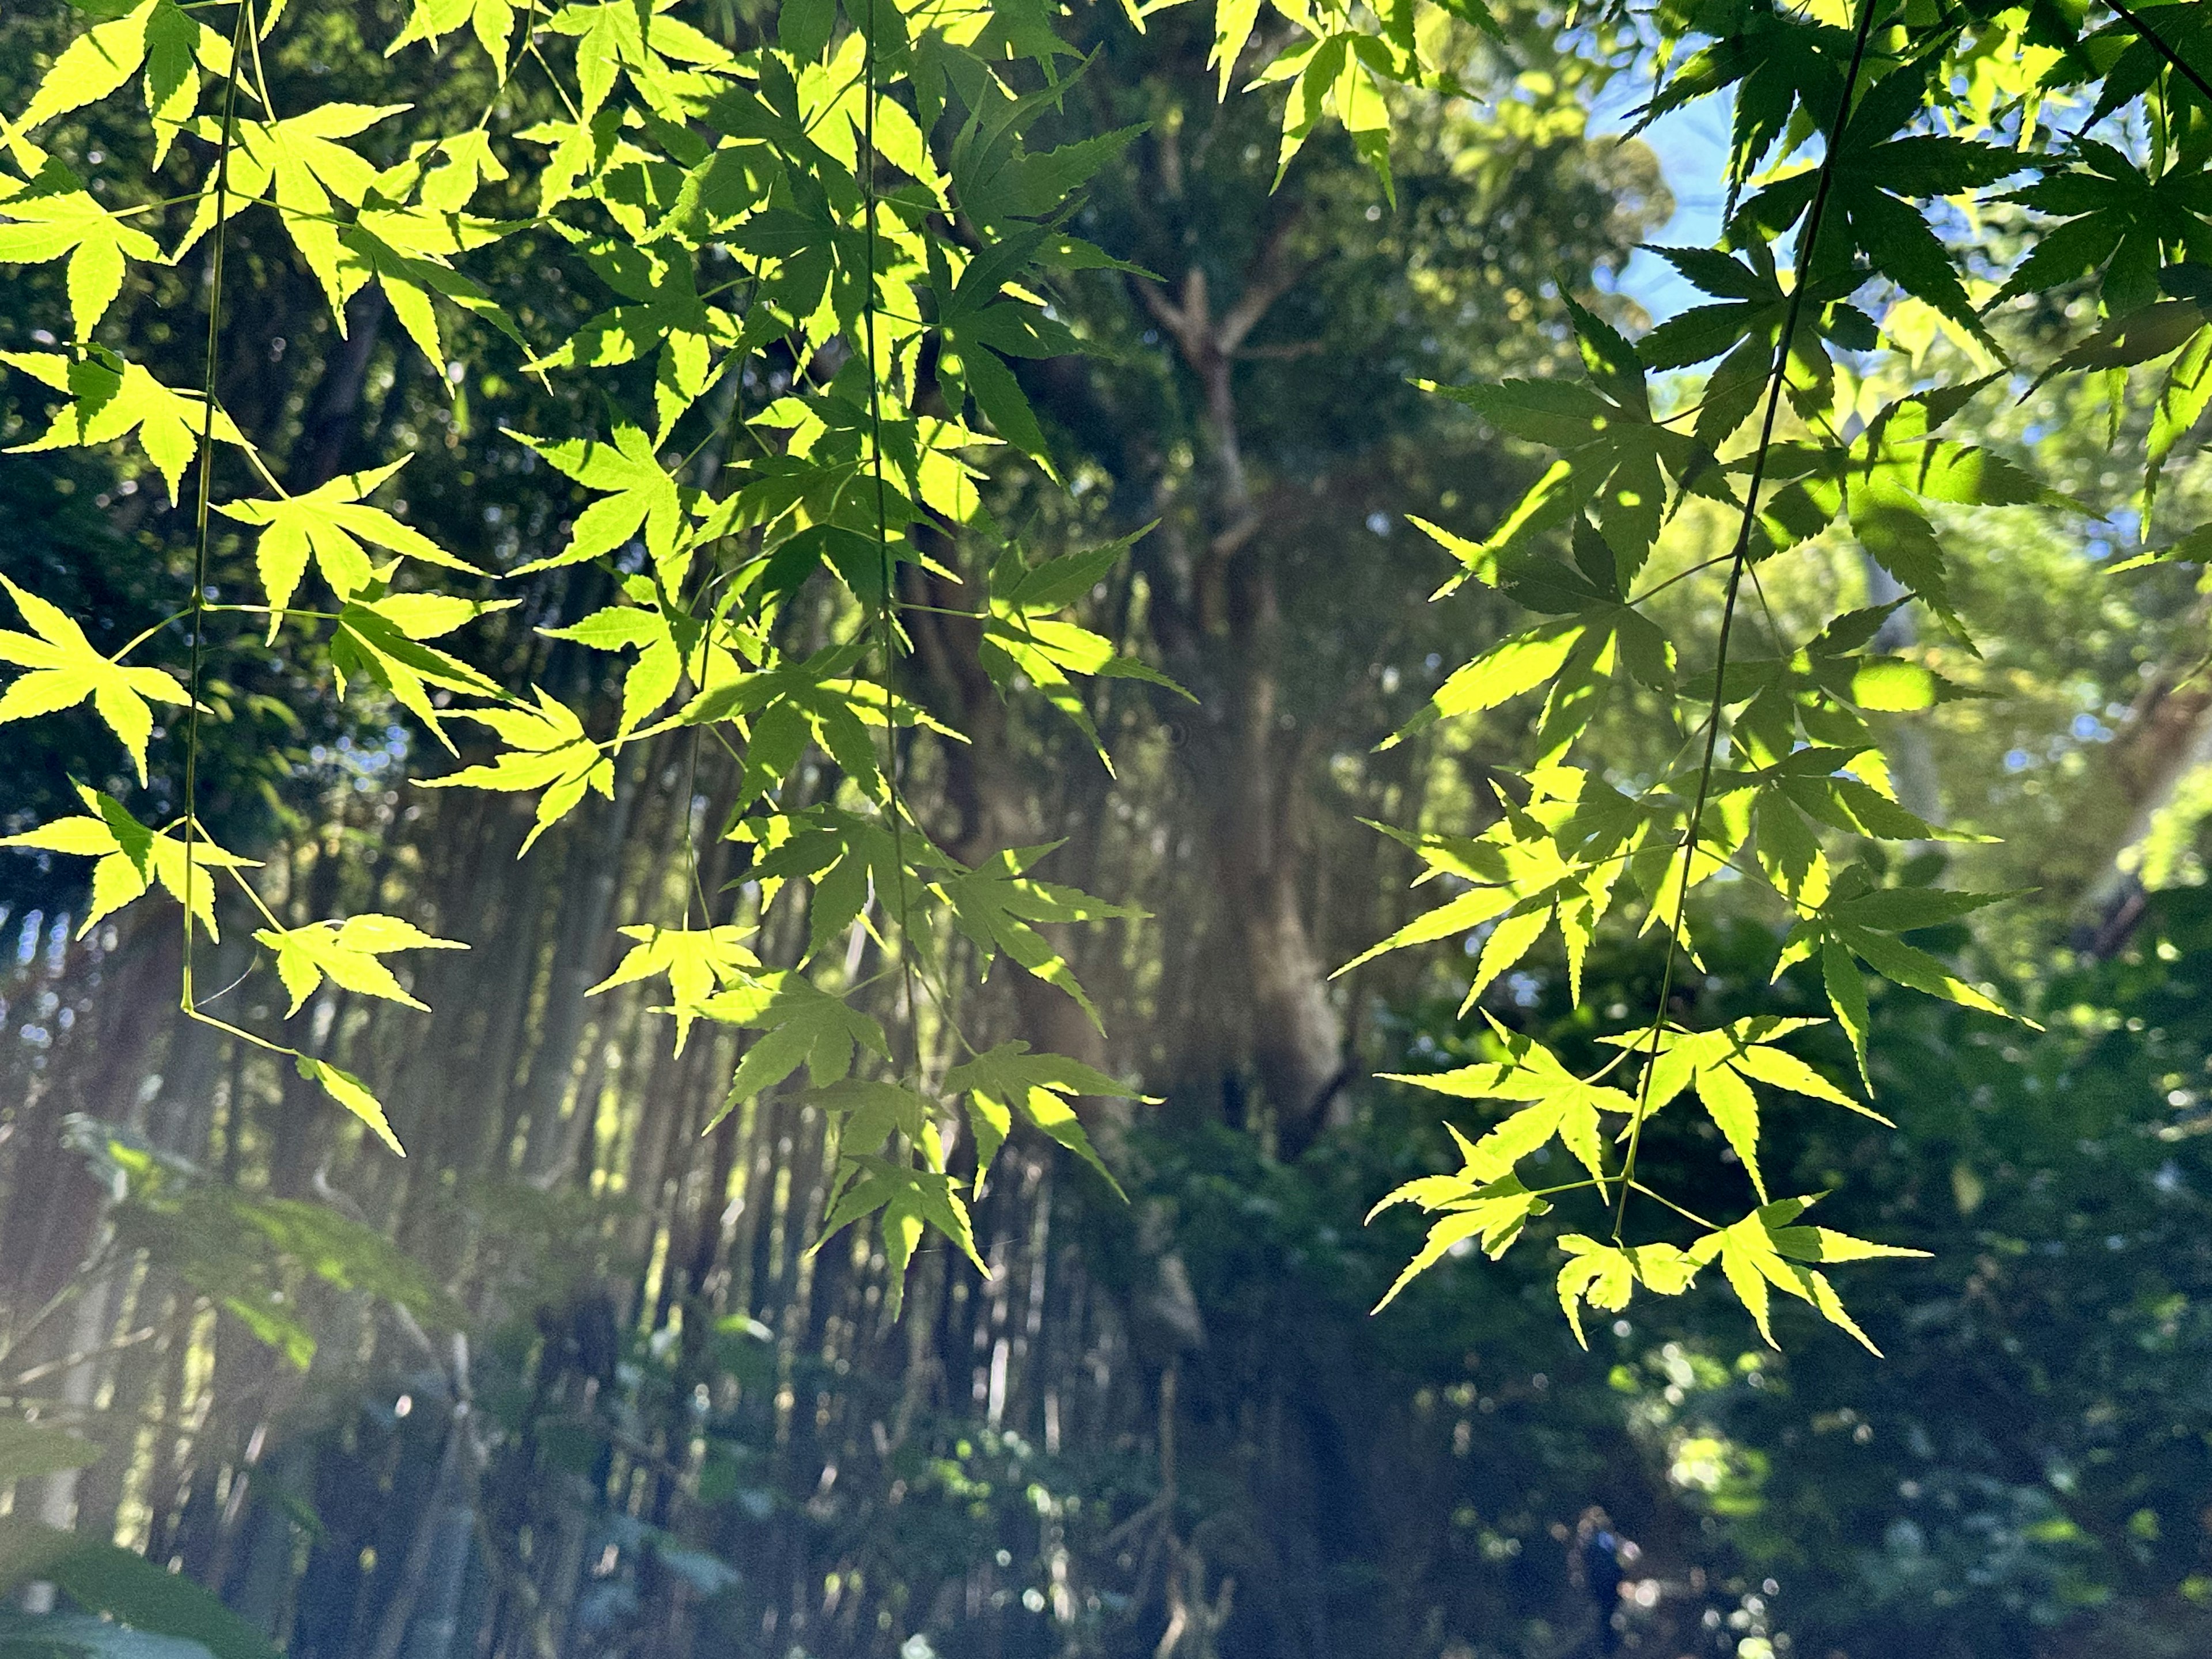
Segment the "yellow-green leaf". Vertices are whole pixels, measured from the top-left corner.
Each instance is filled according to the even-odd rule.
[[[34,632],[33,635],[0,629],[0,660],[27,669],[0,693],[0,724],[33,717],[92,701],[95,711],[131,754],[142,785],[147,781],[146,751],[154,724],[149,700],[179,703],[189,701],[184,687],[163,670],[125,666],[97,653],[78,624],[58,608],[0,574],[0,581]]]

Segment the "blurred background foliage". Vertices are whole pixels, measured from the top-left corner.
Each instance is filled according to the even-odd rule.
[[[1161,526],[1092,597],[1091,622],[1199,694],[1197,705],[1101,680],[1091,711],[1119,766],[1111,781],[1064,722],[1000,702],[918,618],[911,690],[976,738],[908,757],[917,805],[962,855],[1065,837],[1064,879],[1142,904],[1150,920],[1074,942],[1111,1039],[1024,986],[975,990],[977,1025],[1083,1055],[1164,1097],[1095,1126],[1130,1203],[1038,1144],[1012,1149],[976,1210],[989,1279],[939,1253],[919,1268],[902,1322],[863,1238],[807,1257],[827,1174],[821,1114],[773,1095],[702,1138],[735,1050],[704,1031],[678,1057],[635,988],[588,999],[624,921],[657,914],[703,837],[708,889],[743,877],[712,834],[737,780],[672,740],[516,860],[526,827],[508,802],[411,790],[419,740],[392,712],[337,708],[313,665],[242,651],[219,664],[208,773],[213,833],[268,860],[289,917],[398,908],[477,949],[438,958],[417,982],[435,1018],[325,993],[314,1048],[372,1079],[411,1152],[403,1165],[288,1072],[166,1012],[176,941],[166,926],[109,926],[80,939],[81,870],[11,853],[0,866],[0,1387],[15,1409],[100,1455],[46,1468],[0,1439],[11,1527],[29,1517],[119,1544],[208,1589],[230,1610],[194,1638],[213,1652],[458,1659],[462,1654],[1534,1659],[1611,1651],[1821,1659],[2199,1655],[2212,1650],[2212,704],[2204,605],[2191,569],[2102,567],[2131,532],[2129,431],[2057,390],[1979,405],[1978,440],[2031,457],[2104,517],[2077,531],[1984,514],[1950,527],[1960,608],[1978,649],[1895,637],[1975,695],[1917,720],[1904,738],[1908,802],[1999,843],[1921,853],[1905,878],[2035,890],[1923,942],[2003,981],[2044,1029],[2002,1024],[1899,992],[1877,1002],[1875,1083],[1894,1129],[1842,1114],[1793,1116],[1768,1153],[1778,1190],[1826,1191],[1832,1224],[1932,1253],[1853,1276],[1876,1361],[1807,1318],[1787,1324],[1785,1354],[1717,1296],[1689,1297],[1593,1331],[1589,1352],[1561,1325],[1542,1252],[1449,1263],[1369,1312],[1413,1241],[1413,1223],[1362,1218],[1382,1193],[1450,1159],[1431,1103],[1367,1078],[1473,1058],[1478,1022],[1453,1016],[1473,958],[1387,958],[1337,981],[1334,968],[1403,921],[1412,872],[1362,818],[1468,830],[1520,747],[1515,720],[1371,748],[1418,708],[1446,664],[1511,625],[1492,595],[1421,598],[1445,573],[1409,513],[1473,533],[1517,498],[1540,463],[1412,380],[1547,374],[1571,357],[1556,283],[1609,286],[1673,210],[1655,153],[1592,132],[1589,70],[1543,59],[1533,9],[1517,71],[1449,117],[1408,112],[1394,208],[1341,142],[1316,139],[1272,192],[1275,116],[1261,98],[1217,103],[1197,19],[1170,11],[1135,37],[1103,9],[1077,20],[1099,58],[1072,98],[1072,131],[1151,123],[1080,209],[1080,234],[1158,275],[1091,273],[1052,297],[1091,349],[1024,366],[1073,493],[1014,464],[994,479],[1000,519],[1041,549]],[[497,339],[459,334],[440,386],[371,294],[343,339],[317,290],[246,220],[232,245],[250,301],[222,393],[307,484],[410,451],[408,512],[445,546],[506,568],[555,545],[581,501],[498,430],[550,419]],[[95,620],[96,639],[159,625],[188,580],[183,520],[141,457],[0,457],[0,570]],[[482,100],[419,52],[385,60],[399,9],[307,6],[269,71],[368,103]],[[587,568],[506,584],[483,637],[508,680],[612,707],[622,665],[534,631],[605,601]],[[136,1652],[99,1611],[95,1577],[0,1528],[0,1579],[63,1619],[9,1616],[0,1650]],[[1590,963],[1582,1011],[1540,957],[1488,997],[1497,1018],[1584,1054],[1600,1011],[1652,991],[1656,957],[1617,946]],[[10,730],[0,833],[55,817],[72,779],[128,799],[111,747],[63,721]],[[1683,1012],[1694,1024],[1820,1000],[1767,986],[1778,919],[1717,890],[1731,917]],[[1777,625],[1885,596],[1853,547],[1821,540],[1777,568],[1762,592]],[[566,332],[588,295],[544,249],[503,243],[478,275],[531,326]],[[199,265],[187,263],[122,300],[167,380],[186,380]],[[0,350],[50,342],[62,313],[52,267],[0,274]],[[52,0],[0,17],[0,106],[76,26]],[[1722,1176],[1709,1129],[1663,1117],[1645,1156],[1693,1204]],[[0,438],[19,444],[43,424],[40,389],[0,380]],[[2170,470],[2178,524],[2203,516],[2201,465]],[[158,743],[146,820],[167,816],[179,769]],[[234,927],[206,982],[228,985],[252,960]]]

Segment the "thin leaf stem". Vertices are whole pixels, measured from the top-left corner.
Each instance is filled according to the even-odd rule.
[[[253,64],[255,83],[264,115],[271,123],[276,119],[274,101],[270,94],[261,50],[262,30],[257,26],[248,30],[248,41]],[[242,3],[250,7],[252,0],[241,0]]]
[[[235,134],[240,58],[251,34],[252,0],[239,0],[227,75],[221,139],[216,163],[215,243],[210,255],[210,286],[203,376],[203,424],[200,443],[191,614],[192,631],[187,693],[187,725],[184,806],[186,825],[182,902],[184,934],[180,986],[180,1004],[186,1013],[194,1013],[193,970],[196,933],[193,902],[199,826],[197,796],[204,656],[212,479],[216,454],[213,433],[220,355],[224,270],[227,240],[229,162]]]
[[[118,665],[139,647],[167,628],[190,617],[192,613],[190,607],[186,607],[148,627],[109,657],[107,660]]]
[[[1686,1218],[1713,1232],[1723,1231],[1720,1226],[1642,1182],[1631,1182],[1635,1190],[1652,1199]]]
[[[1706,570],[1729,562],[1729,556],[1723,554],[1698,562],[1682,571],[1659,582],[1650,588],[1625,602],[1631,606],[1640,605],[1672,586]]]
[[[921,1065],[920,1014],[914,958],[916,945],[910,927],[901,793],[901,763],[892,682],[896,661],[896,563],[888,542],[888,502],[883,458],[880,372],[877,326],[879,302],[877,263],[878,202],[875,132],[877,95],[877,0],[867,0],[863,62],[864,103],[860,162],[865,194],[865,345],[867,355],[871,475],[881,584],[877,617],[885,726],[887,803],[896,882],[896,909],[910,1052],[917,1075]]]
[[[232,614],[271,616],[289,619],[337,622],[342,619],[340,613],[295,607],[276,607],[243,603],[212,603],[201,607],[207,615]]]
[[[536,0],[532,0],[529,14],[523,24],[524,49],[539,65],[571,119],[581,126],[584,123],[581,112],[538,44],[536,24],[538,9]]]
[[[695,726],[691,733],[684,808],[685,865],[689,881],[684,904],[683,927],[690,931],[691,899],[696,896],[701,906],[702,921],[710,930],[713,927],[713,909],[700,877],[694,824],[697,796],[697,767],[702,738],[700,728]]]
[[[1756,568],[1747,569],[1750,580],[1778,656],[1787,657],[1788,652],[1784,638]]]
[[[261,458],[258,447],[248,444],[243,447],[254,469],[281,499],[291,500],[289,493],[276,477]]]
[[[158,211],[198,200],[199,192],[191,192],[134,205],[118,207],[108,210],[108,216],[117,219],[125,218],[145,213]]]
[[[181,1012],[198,1023],[220,1031],[264,1051],[297,1060],[305,1058],[297,1049],[259,1035],[208,1013],[197,1005],[185,1007]]]
[[[272,929],[281,933],[288,931],[283,923],[270,908],[257,890],[234,866],[230,872],[238,884]]]
[[[1711,793],[1725,700],[1727,660],[1735,617],[1758,518],[1759,494],[1773,441],[1792,348],[1807,292],[1843,139],[1880,0],[1859,0],[1853,48],[1793,261],[1795,278],[1770,374],[1765,412],[1730,562],[1717,638],[1713,695],[1707,713],[1698,782],[1680,847],[1681,874],[1650,1031],[1649,1046],[1620,1182],[1613,1226],[1613,1241],[1620,1243],[1630,1191],[1645,1189],[1634,1179],[1641,1138],[1682,942],[1704,811]]]

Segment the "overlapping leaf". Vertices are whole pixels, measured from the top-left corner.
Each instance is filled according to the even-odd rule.
[[[1761,1110],[1752,1083],[1838,1106],[1888,1126],[1889,1121],[1852,1098],[1796,1055],[1776,1045],[1776,1039],[1820,1022],[1760,1015],[1706,1032],[1666,1028],[1654,1038],[1643,1032],[1605,1040],[1650,1059],[1650,1074],[1641,1085],[1637,1105],[1641,1115],[1658,1111],[1690,1086],[1743,1164],[1763,1204],[1768,1197],[1758,1157]]]
[[[52,161],[26,186],[0,178],[0,263],[40,263],[66,257],[68,297],[79,341],[87,343],[119,292],[129,261],[158,262],[161,248],[149,234],[96,198],[67,167]]]
[[[1120,1195],[1121,1186],[1097,1155],[1073,1106],[1074,1097],[1139,1099],[1133,1091],[1088,1065],[1063,1055],[1031,1052],[1027,1042],[1016,1039],[998,1045],[947,1072],[943,1086],[950,1096],[967,1095],[976,1151],[975,1186],[978,1193],[998,1150],[1010,1133],[1016,1109],[1037,1129],[1091,1164]]]
[[[300,927],[258,929],[253,939],[275,953],[278,974],[292,1000],[287,1015],[296,1013],[327,978],[345,990],[397,1002],[427,1012],[427,1006],[411,996],[380,958],[398,951],[421,949],[465,949],[461,942],[432,937],[399,917],[366,912],[339,921],[311,923]]]
[[[256,562],[270,607],[269,635],[273,640],[310,560],[340,602],[353,599],[374,580],[389,579],[374,565],[367,547],[378,547],[408,558],[474,574],[483,574],[365,499],[400,471],[404,460],[371,471],[340,476],[304,495],[223,503],[216,509],[236,521],[259,527]]]
[[[718,1021],[763,1031],[744,1053],[715,1121],[763,1090],[775,1086],[804,1065],[811,1086],[823,1089],[849,1076],[857,1051],[864,1049],[888,1060],[888,1043],[879,1023],[799,975],[774,971],[702,1000],[697,1012]]]
[[[1065,992],[1079,1004],[1095,1025],[1101,1024],[1097,1012],[1060,950],[1037,930],[1039,925],[1132,918],[1139,914],[1130,908],[1102,901],[1070,887],[1034,880],[1025,873],[1060,842],[1006,850],[971,869],[942,875],[931,883],[931,890],[950,907],[955,923],[974,945],[983,970],[1002,952],[1033,976]]]
[[[96,344],[76,358],[56,353],[0,353],[0,359],[70,398],[43,434],[9,453],[29,453],[100,445],[132,436],[162,477],[173,503],[177,502],[183,473],[197,457],[202,431],[211,424],[200,396],[166,386],[141,366]],[[218,408],[212,416],[211,434],[217,441],[244,447],[247,442],[228,413]]]
[[[641,923],[617,930],[635,943],[611,975],[590,988],[588,994],[598,994],[617,987],[661,975],[668,978],[678,1027],[676,1053],[682,1054],[691,1027],[702,1012],[702,1005],[716,992],[746,981],[760,961],[744,944],[755,930],[730,924],[698,929],[660,927]]]
[[[1133,657],[1118,652],[1109,639],[1079,624],[1053,618],[1089,592],[1145,532],[1140,531],[1098,549],[1057,556],[1034,567],[1024,565],[1012,548],[992,571],[990,612],[983,622],[979,655],[994,685],[1006,695],[1024,678],[1081,730],[1110,773],[1113,767],[1084,697],[1071,677],[1097,677],[1143,680],[1188,697],[1183,687]]]

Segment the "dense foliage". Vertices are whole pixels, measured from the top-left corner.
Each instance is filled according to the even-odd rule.
[[[9,1577],[222,1651],[434,1651],[779,1643],[860,1650],[1547,1651],[1609,1593],[1585,1498],[1650,1539],[1619,1620],[1650,1640],[1780,1645],[1784,1583],[1803,1641],[2012,1653],[2087,1608],[2155,1602],[2183,1645],[2208,1579],[2184,1498],[2196,1475],[2194,1146],[2196,912],[2103,873],[2123,845],[2154,885],[2193,872],[2191,633],[2191,434],[2212,394],[2211,103],[2195,9],[1686,6],[1568,18],[1466,7],[1048,14],[1023,6],[283,5],[142,3],[9,23],[0,259],[18,265],[15,517],[0,720],[40,720],[6,825],[28,874],[8,1363],[44,1414],[128,1398],[154,1437],[103,1478],[82,1438],[15,1425],[3,1471],[45,1493],[0,1547]],[[1587,106],[1651,69],[1641,121],[1717,96],[1734,110],[1720,246],[1662,252],[1710,300],[1652,327],[1581,278],[1620,266],[1663,194],[1634,147],[1586,138]],[[2055,919],[1963,927],[2054,850],[1996,778],[2035,769],[2049,707],[2077,747],[2175,716],[2060,896],[2083,904],[2085,966],[2045,971]],[[1711,1267],[1772,1344],[1778,1291],[1904,1364],[1797,1375],[1700,1300],[1654,1343],[1634,1323]],[[134,1541],[223,1590],[225,1615],[64,1534],[85,1481]],[[1929,1379],[1966,1369],[2032,1412],[1936,1412]],[[1431,1135],[1410,1088],[1503,1105]],[[1091,1165],[1085,1193],[1055,1197],[1033,1130]],[[1469,1270],[1528,1233],[1558,1243],[1565,1266]],[[1825,1264],[1893,1263],[1848,1314]],[[2049,793],[2071,828],[2116,803],[2078,780]],[[356,1164],[337,1105],[410,1167]],[[122,1040],[166,982],[186,1025]],[[66,1616],[21,1638],[70,1650],[110,1638]],[[1515,1443],[1458,1467],[1496,1413]],[[1355,818],[1401,826],[1341,861]],[[2144,459],[2116,477],[2090,428]]]

